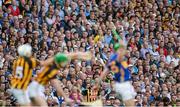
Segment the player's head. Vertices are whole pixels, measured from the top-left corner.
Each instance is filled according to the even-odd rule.
[[[23,44],[25,45],[20,45],[18,48],[18,52],[19,56],[31,57],[32,53],[32,47],[28,44]]]
[[[117,43],[115,44],[114,45],[114,51],[117,52],[119,51],[117,50],[125,49],[125,46],[118,43]]]
[[[114,46],[114,50],[118,55],[119,59],[121,59],[125,56],[126,52],[126,47],[125,46],[118,43],[117,42]]]
[[[66,65],[68,62],[68,58],[65,54],[59,53],[57,53],[54,58],[56,64],[62,67],[66,66]]]

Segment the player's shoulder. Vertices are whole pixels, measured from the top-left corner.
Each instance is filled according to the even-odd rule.
[[[115,52],[114,54],[110,55],[110,57],[107,63],[107,66],[111,65],[113,61],[114,62],[115,62],[118,56]]]
[[[128,64],[127,61],[122,61],[121,63],[124,68],[128,68]]]
[[[31,57],[27,59],[33,63],[36,63],[37,61],[37,59],[33,57]]]
[[[29,59],[33,61],[34,61],[38,60],[34,57],[26,57]]]
[[[15,58],[14,57],[13,62],[17,62],[17,61],[22,59],[24,57],[19,56]]]
[[[117,59],[118,56],[117,53],[115,53],[111,55],[109,59],[109,62],[111,62]]]
[[[18,58],[16,58],[11,61],[15,64],[17,62]]]

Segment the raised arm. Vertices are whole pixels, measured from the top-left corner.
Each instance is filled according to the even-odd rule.
[[[36,58],[37,64],[37,65],[44,66],[46,66],[53,63],[54,59],[54,57],[50,57],[52,58],[48,58],[47,60],[41,61],[37,59]]]
[[[116,29],[112,29],[112,32],[114,36],[118,39],[118,41],[122,40],[122,37],[120,36],[119,35],[116,31]]]
[[[102,66],[103,64],[104,70],[100,77],[100,80],[104,79],[107,74],[109,73],[109,69],[108,68],[106,64],[105,66],[105,64],[102,60],[101,62]]]
[[[90,52],[78,52],[74,53],[71,53],[67,54],[67,57],[73,60],[74,59],[87,60],[91,60],[92,56]]]
[[[91,60],[92,56],[90,52],[75,52],[77,53],[72,53],[66,54],[66,57],[70,60],[76,59],[85,60]],[[45,65],[49,65],[49,64],[53,63],[54,59],[54,57],[50,57],[52,58],[48,58],[47,60],[43,61],[38,61],[40,65],[45,66]],[[57,53],[59,54],[55,54],[58,55],[63,55],[61,54]]]
[[[100,85],[102,81],[109,72],[108,68],[106,66],[102,60],[101,64],[103,65],[104,69],[104,70],[100,76],[98,82],[99,83],[95,83],[97,84],[92,88],[94,89],[98,88]]]
[[[114,49],[115,51],[118,55],[118,59],[120,62],[124,60],[123,59],[126,54],[127,53],[125,44],[123,43],[119,44],[121,43],[117,43],[114,45]]]
[[[122,37],[120,36],[119,35],[116,31],[116,28],[113,28],[112,31],[113,35],[118,39],[118,42],[114,44],[114,51],[118,53],[119,54],[119,58],[117,58],[121,61],[122,58],[123,60],[123,57],[126,53],[126,45]]]
[[[43,61],[39,61],[40,65],[42,66],[46,66],[53,63],[54,59],[54,57],[50,57],[52,58],[48,58],[47,60]]]
[[[109,73],[107,68],[105,68],[105,69],[100,76],[99,81],[99,85],[101,82],[105,77],[108,73]]]
[[[89,60],[93,57],[92,56],[89,52],[82,53],[84,52],[76,52],[78,53],[74,53],[64,54],[58,53],[53,57],[46,59],[48,60],[43,61],[39,61],[40,65],[45,66],[53,63],[53,61],[60,63],[65,62],[72,59],[88,60]]]

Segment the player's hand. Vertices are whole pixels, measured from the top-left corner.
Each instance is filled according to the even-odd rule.
[[[92,54],[89,52],[85,52],[87,53],[80,53],[79,57],[81,57],[81,59],[86,60],[91,60],[92,58]]]

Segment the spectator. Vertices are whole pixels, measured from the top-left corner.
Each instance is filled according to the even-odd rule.
[[[18,6],[17,5],[16,0],[12,0],[12,5],[11,5],[7,8],[10,9],[10,13],[14,16],[16,16],[20,15],[20,11]]]

